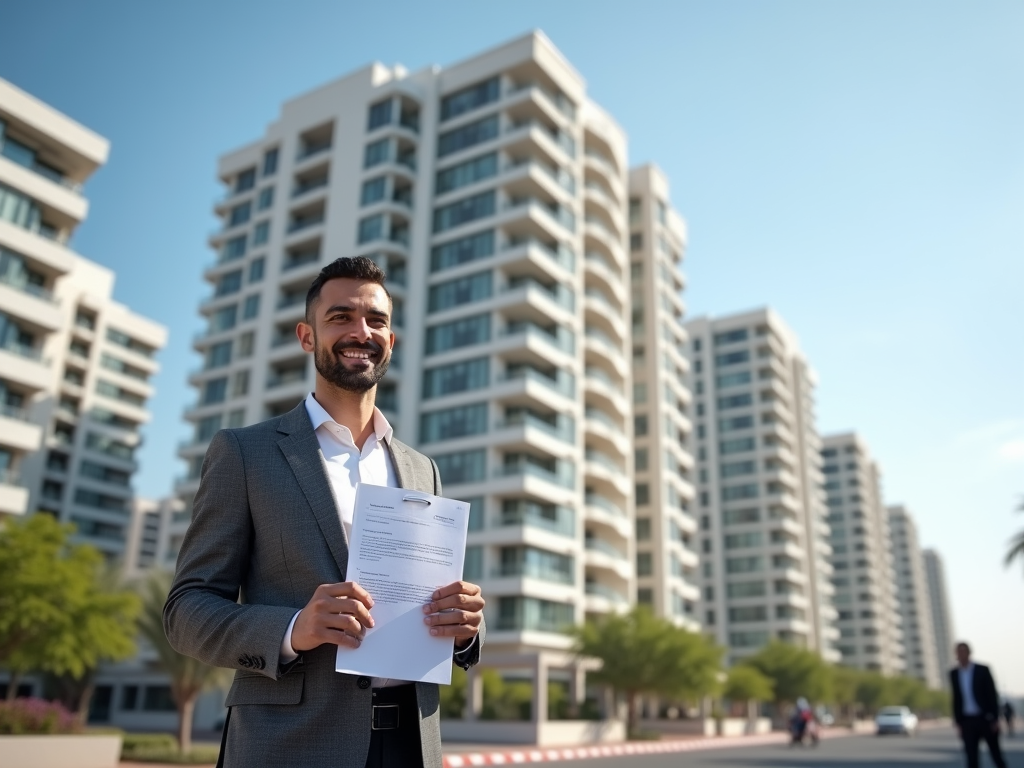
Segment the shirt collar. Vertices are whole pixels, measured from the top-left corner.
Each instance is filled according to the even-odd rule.
[[[329,422],[337,424],[332,417],[315,398],[312,392],[307,395],[304,402],[314,433],[322,425]],[[383,414],[378,408],[374,406],[373,415],[374,434],[378,442],[389,443],[393,433],[393,429]],[[342,430],[347,431],[351,440],[351,431],[342,425],[338,425]]]

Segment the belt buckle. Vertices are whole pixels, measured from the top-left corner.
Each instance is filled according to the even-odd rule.
[[[399,722],[399,704],[382,704],[380,705],[372,705],[371,730],[390,730],[398,728]]]

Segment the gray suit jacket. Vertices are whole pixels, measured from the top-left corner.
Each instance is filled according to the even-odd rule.
[[[174,649],[211,665],[237,669],[226,703],[231,709],[225,736],[225,766],[275,766],[364,768],[371,732],[371,692],[368,679],[335,672],[336,646],[323,645],[282,666],[279,649],[292,616],[306,604],[319,584],[342,582],[347,569],[348,549],[319,445],[302,402],[286,415],[245,428],[219,431],[207,450],[191,523],[180,549],[175,578],[164,609],[164,628]],[[439,495],[442,489],[436,464],[393,438],[388,442],[400,486]],[[439,691],[437,685],[416,683],[424,766],[440,768],[442,761],[439,722]],[[478,641],[455,661],[465,668],[477,662],[485,634],[482,626]]]

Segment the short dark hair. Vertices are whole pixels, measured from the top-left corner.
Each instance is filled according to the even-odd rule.
[[[389,307],[393,307],[393,299],[384,284],[386,280],[386,273],[372,260],[364,256],[357,257],[341,257],[325,266],[311,284],[307,292],[305,307],[305,322],[312,324],[312,312],[319,299],[322,287],[327,282],[333,279],[345,278],[363,280],[375,283],[381,286],[388,298]]]

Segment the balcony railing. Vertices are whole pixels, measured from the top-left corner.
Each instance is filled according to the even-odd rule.
[[[496,476],[503,477],[522,475],[528,475],[542,479],[553,484],[572,489],[575,485],[575,471],[571,464],[563,463],[554,471],[528,461],[522,460],[504,465],[496,469]]]
[[[5,403],[0,403],[0,416],[2,416],[16,420],[25,422],[29,422],[30,418],[27,409],[19,406],[10,405]]]
[[[320,213],[294,218],[289,224],[287,231],[291,233],[323,223],[325,218],[324,213]]]
[[[57,184],[77,194],[82,195],[82,183],[70,180],[58,171],[41,164],[36,159],[35,151],[11,139],[5,139],[0,135],[0,154],[12,161]]]
[[[507,287],[507,291],[514,291],[525,287],[535,289],[543,293],[557,304],[571,311],[575,310],[575,295],[572,290],[558,283],[550,287],[532,278],[521,278],[511,281]]]
[[[575,377],[571,374],[560,371],[555,379],[538,370],[531,367],[521,367],[509,371],[504,375],[504,380],[516,380],[525,379],[537,382],[569,398],[575,398]]]
[[[19,281],[12,277],[5,274],[0,274],[0,283],[7,285],[16,290],[56,305],[58,302],[51,291],[43,287],[25,282]]]
[[[594,537],[587,537],[585,540],[585,549],[592,551],[599,552],[617,560],[626,560],[626,555],[607,541]]]
[[[570,272],[575,272],[575,253],[569,248],[559,243],[556,248],[536,238],[513,238],[507,243],[506,250],[527,246],[535,249],[547,256],[555,263]]]
[[[541,505],[520,500],[512,505],[507,504],[501,511],[500,524],[504,526],[513,526],[522,525],[541,528],[572,538],[575,534],[575,522],[573,510],[563,507],[555,506],[546,508]]]
[[[503,563],[493,572],[496,578],[521,576],[540,579],[546,581],[570,585],[574,583],[574,577],[572,571],[563,571],[540,563],[519,562],[515,563]]]
[[[624,431],[621,425],[606,413],[598,408],[590,407],[585,408],[585,416],[587,420],[595,421],[603,425],[608,429],[613,432],[620,435],[624,435]]]
[[[317,154],[330,150],[332,146],[331,140],[307,144],[301,148],[296,158],[296,162],[302,161]]]
[[[509,323],[505,331],[505,335],[516,335],[524,332],[528,337],[537,338],[561,351],[571,354],[575,352],[575,338],[572,332],[567,329],[560,328],[553,333],[546,329],[529,321],[520,321]]]
[[[594,493],[588,493],[585,497],[585,504],[602,510],[619,517],[626,518],[626,512],[602,495]]]
[[[504,428],[522,426],[534,427],[564,442],[571,444],[575,444],[575,423],[571,417],[563,416],[558,417],[557,423],[552,423],[531,413],[517,413],[496,424],[496,428]]]
[[[598,583],[588,582],[585,586],[585,593],[588,595],[598,596],[606,599],[613,603],[624,604],[629,602],[627,597],[610,587]]]
[[[42,349],[34,346],[23,344],[13,340],[9,340],[5,344],[0,345],[0,349],[7,351],[24,358],[35,361],[42,362]]]
[[[0,485],[17,485],[20,480],[20,474],[17,470],[10,468],[0,468]]]

